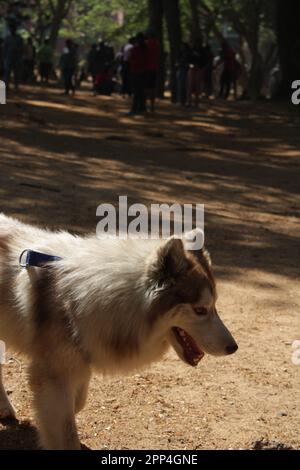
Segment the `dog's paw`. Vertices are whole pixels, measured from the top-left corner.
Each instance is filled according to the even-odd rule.
[[[0,420],[6,420],[10,419],[12,420],[16,420],[16,412],[14,408],[8,400],[2,400],[4,401],[0,401]]]

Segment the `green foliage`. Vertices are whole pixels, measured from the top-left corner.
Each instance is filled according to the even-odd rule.
[[[101,39],[120,45],[126,41],[128,37],[135,34],[140,30],[146,29],[148,20],[147,9],[147,0],[102,0],[100,3],[99,0],[75,0],[73,6],[71,13],[65,21],[61,33],[62,37],[70,37],[85,44],[90,44]]]
[[[268,0],[199,0],[200,7],[203,6],[213,13],[215,22],[220,29],[222,25],[225,22],[229,24],[235,32],[243,36],[250,43],[254,41],[256,36],[262,37],[265,39],[274,39],[274,24],[276,9],[276,2]]]
[[[32,0],[23,2],[23,13],[25,17],[30,17],[33,35],[37,42],[53,33],[53,24],[58,21],[54,11],[64,2],[69,12],[63,21],[58,23],[59,37],[69,37],[83,44],[87,45],[102,39],[111,42],[117,47],[126,41],[128,37],[139,31],[147,28],[149,19],[148,10],[148,0]],[[274,24],[276,2],[268,0],[198,0],[199,10],[199,19],[204,38],[213,37],[217,31],[222,31],[225,23],[228,29],[243,36],[248,43],[255,44],[256,39],[264,43],[275,41]],[[185,41],[190,41],[192,20],[191,15],[191,0],[180,0],[182,36]],[[9,2],[0,0],[0,5]]]

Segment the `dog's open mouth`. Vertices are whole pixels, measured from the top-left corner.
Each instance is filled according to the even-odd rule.
[[[196,366],[204,356],[204,352],[200,349],[193,338],[184,330],[178,327],[173,327],[172,329],[175,335],[176,339],[182,348],[185,360],[192,366]]]

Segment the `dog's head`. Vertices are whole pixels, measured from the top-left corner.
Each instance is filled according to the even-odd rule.
[[[167,339],[181,359],[192,366],[196,366],[206,353],[218,356],[231,354],[235,352],[238,347],[234,339],[218,315],[216,308],[216,287],[211,268],[209,253],[204,249],[197,251],[188,251],[185,246],[185,240],[170,238],[160,247],[150,265],[148,275],[154,288],[155,306],[156,315],[163,319],[163,324],[166,328]]]

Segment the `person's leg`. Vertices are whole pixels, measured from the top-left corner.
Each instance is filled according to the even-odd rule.
[[[129,95],[130,93],[130,81],[129,66],[128,62],[124,62],[122,66],[122,95]]]
[[[137,76],[138,75],[134,74],[132,76],[132,98],[131,113],[135,114],[137,112],[138,102],[138,91],[137,80]]]
[[[9,60],[6,60],[4,64],[4,81],[6,85],[7,90],[9,87],[11,72],[11,64]]]
[[[35,66],[34,60],[32,60],[30,61],[29,72],[29,79],[31,82],[35,82],[35,76],[34,72]]]
[[[156,95],[157,89],[157,74],[155,70],[154,70],[150,72],[150,81],[149,83],[150,87],[149,92],[150,104],[150,108],[151,112],[154,112],[155,110]]]
[[[187,94],[187,104],[190,106],[192,103],[192,97],[194,78],[194,69],[192,68],[190,68],[188,72],[188,77]]]
[[[220,89],[219,98],[223,99],[224,97],[225,84],[226,80],[226,75],[225,71],[223,71],[220,78]]]
[[[179,68],[176,73],[176,103],[181,103],[181,72]]]
[[[18,91],[21,78],[22,74],[22,63],[20,62],[15,61],[13,64],[12,68],[13,68],[14,81],[14,85],[15,91]]]
[[[31,61],[27,60],[24,60],[23,75],[22,79],[24,83],[27,83],[29,80],[29,68],[30,64],[28,63]]]
[[[132,95],[132,83],[130,69],[129,63],[127,63],[126,73],[127,75],[126,79],[127,81],[127,93],[129,97]]]
[[[130,71],[130,67],[128,61],[126,64],[126,83],[127,91],[128,96],[131,96],[132,92],[131,76]]]
[[[234,92],[234,99],[237,100],[237,80],[235,76],[232,81],[233,88]]]
[[[143,113],[147,111],[146,102],[146,75],[144,74],[142,74],[141,79],[141,96],[141,112],[143,112]]]
[[[231,77],[230,73],[227,72],[226,74],[225,85],[225,99],[227,100],[229,97],[231,89]]]
[[[146,111],[146,89],[145,91],[146,83],[146,74],[142,73],[138,75],[138,85],[137,90],[138,97],[137,112],[138,112],[142,113]]]
[[[203,67],[199,69],[199,93],[200,99],[205,90],[205,71],[204,67]]]
[[[143,100],[142,91],[141,78],[141,74],[138,74],[136,78],[137,79],[136,88],[137,104],[137,108],[136,110],[139,114],[142,110],[142,98]]]
[[[126,80],[125,73],[125,63],[122,63],[121,70],[121,95],[124,96],[126,92],[126,88],[125,81]]]
[[[179,69],[177,73],[178,75],[178,85],[177,98],[177,102],[181,104],[182,105],[184,105],[186,100],[186,87],[185,72],[182,68],[180,69]]]
[[[43,80],[42,78],[43,83],[47,83],[48,79],[47,63],[43,63]]]
[[[43,83],[43,65],[41,62],[39,65],[39,72],[40,78],[40,82]]]
[[[63,76],[64,87],[65,89],[65,94],[68,95],[70,90],[70,82],[69,73],[68,69],[64,68],[62,72]]]
[[[52,65],[50,63],[46,63],[45,66],[45,80],[48,85],[48,83],[50,78]]]
[[[181,72],[181,104],[184,106],[186,104],[187,100],[187,96],[188,78],[188,70],[184,69]]]
[[[65,93],[68,95],[70,91],[74,94],[75,92],[75,86],[73,82],[74,78],[74,72],[73,68],[66,68],[65,71]]]
[[[75,68],[71,68],[70,71],[70,90],[71,90],[73,95],[74,95],[76,90],[75,81],[76,83],[75,74]]]
[[[213,92],[213,72],[211,67],[210,66],[206,73],[206,89],[207,95],[208,97],[212,96]]]
[[[194,86],[195,92],[195,106],[198,107],[199,105],[199,99],[201,91],[201,86],[202,74],[201,70],[197,68],[196,70],[195,68],[195,82]]]
[[[149,100],[150,104],[150,112],[154,113],[155,109],[156,94],[155,89],[151,88],[148,88],[146,91],[146,96]]]
[[[69,71],[67,75],[67,83],[68,95],[70,91],[73,92],[72,76],[72,75],[70,71]]]

